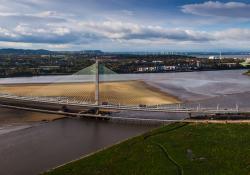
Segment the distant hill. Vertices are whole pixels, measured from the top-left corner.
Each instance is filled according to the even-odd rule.
[[[0,49],[0,55],[32,55],[41,55],[58,54],[80,54],[97,55],[101,55],[104,53],[100,50],[93,50],[75,51],[52,51],[41,49],[37,50],[27,49],[19,49],[8,48],[4,49]]]
[[[8,48],[6,49],[0,49],[0,54],[6,54],[21,55],[46,55],[54,53],[52,51],[40,49],[41,50],[34,50],[16,49]]]

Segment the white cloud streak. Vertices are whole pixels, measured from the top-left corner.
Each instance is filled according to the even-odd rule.
[[[129,42],[133,41],[147,44],[149,42],[162,44],[164,43],[175,42],[176,45],[186,43],[203,43],[230,42],[237,42],[244,41],[249,42],[250,38],[250,29],[244,29],[236,28],[212,32],[180,29],[176,28],[164,28],[160,26],[148,26],[131,23],[124,23],[120,21],[107,21],[103,22],[81,22],[73,23],[69,26],[63,25],[48,25],[37,28],[28,24],[18,24],[14,29],[0,28],[0,41],[13,42],[32,43],[65,44],[80,44],[100,41],[125,42]]]
[[[217,1],[206,1],[208,2],[192,4],[183,5],[182,8],[182,12],[190,14],[205,16],[228,17],[233,18],[249,18],[250,16],[250,4],[239,2],[229,2],[225,3]]]

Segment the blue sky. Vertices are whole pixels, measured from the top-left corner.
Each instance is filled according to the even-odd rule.
[[[22,48],[60,50],[73,50],[100,49],[106,51],[220,51],[233,51],[250,50],[250,4],[249,0],[233,1],[224,1],[180,0],[108,0],[4,0],[0,0],[0,48]]]

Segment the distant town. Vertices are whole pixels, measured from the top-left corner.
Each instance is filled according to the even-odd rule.
[[[222,53],[216,55],[216,53],[173,53],[175,52],[155,53],[106,53],[99,50],[90,50],[75,52],[56,52],[45,50],[0,49],[0,77],[18,77],[27,76],[50,75],[63,75],[72,74],[80,70],[89,66],[94,63],[96,58],[97,58],[104,62],[107,67],[118,73],[152,73],[175,72],[203,71],[214,70],[243,69],[250,69],[250,58],[233,55],[232,56]]]

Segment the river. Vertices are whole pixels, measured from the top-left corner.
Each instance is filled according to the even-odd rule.
[[[0,174],[5,175],[34,175],[77,158],[81,156],[86,155],[130,137],[143,133],[153,128],[153,126],[140,126],[107,122],[82,119],[65,119],[47,123],[38,123],[21,128],[17,131],[12,131],[4,134],[0,134]]]
[[[250,80],[249,76],[241,75],[245,70],[227,70],[223,71],[212,71],[190,72],[168,73],[158,73],[136,74],[119,74],[101,75],[100,77],[102,81],[113,81],[136,80],[142,80],[147,83],[164,91],[180,98],[185,101],[199,100],[216,96],[228,94],[241,93],[250,91]],[[46,76],[30,77],[8,78],[4,78],[0,79],[0,84],[7,84],[30,83],[32,84],[37,83],[50,83],[73,82],[94,82],[95,76],[93,75],[69,75],[65,76]]]

